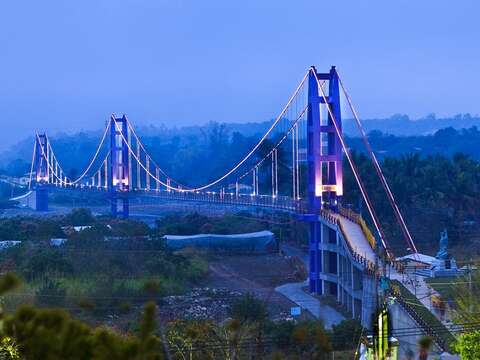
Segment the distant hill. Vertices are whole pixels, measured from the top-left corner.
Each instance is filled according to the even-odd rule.
[[[441,129],[451,127],[455,129],[461,129],[475,127],[480,127],[480,117],[467,114],[459,114],[449,118],[437,118],[433,113],[424,118],[413,120],[406,115],[397,114],[385,119],[372,119],[362,120],[363,126],[367,132],[377,130],[389,134],[400,136],[407,136],[430,135]],[[344,129],[345,133],[354,136],[358,135],[358,131],[353,120],[344,120]]]
[[[458,153],[463,153],[475,159],[480,160],[480,152],[477,150],[480,142],[480,132],[477,127],[457,130],[452,127],[438,130],[431,135],[409,136],[399,136],[383,133],[377,130],[371,131],[368,136],[371,145],[377,155],[381,159],[387,157],[396,157],[407,154],[416,153],[424,157],[432,155],[442,155],[449,158]],[[348,137],[347,144],[353,149],[363,152],[364,146],[360,138],[356,137]]]
[[[395,115],[387,119],[370,119],[363,121],[363,126],[369,134],[370,142],[380,158],[391,156],[395,157],[407,153],[418,153],[423,156],[435,154],[439,154],[449,157],[458,152],[462,152],[476,159],[480,159],[478,148],[480,141],[480,117],[467,114],[440,119],[432,115],[416,120],[411,120],[405,115]],[[238,134],[240,143],[233,146],[230,156],[242,156],[248,149],[272,124],[271,120],[257,123],[231,123],[221,124],[213,122],[201,126],[167,127],[163,125],[138,127],[137,131],[142,137],[145,143],[159,161],[176,171],[179,166],[173,162],[189,163],[194,157],[196,162],[201,161],[200,156],[210,156],[213,148],[212,136],[221,136],[231,142],[234,134]],[[71,134],[58,134],[50,136],[60,161],[68,158],[67,170],[77,171],[86,165],[101,136],[101,130]],[[29,171],[34,138],[30,137],[21,141],[0,155],[0,171],[13,175],[20,175]],[[363,152],[363,145],[358,137],[359,133],[353,120],[345,119],[343,126],[348,138],[347,144],[353,149]]]

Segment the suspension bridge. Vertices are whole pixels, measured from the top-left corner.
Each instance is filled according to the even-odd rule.
[[[144,144],[127,116],[111,116],[96,149],[86,168],[75,178],[69,177],[59,161],[61,154],[56,154],[54,147],[45,133],[35,135],[29,186],[38,211],[48,211],[48,193],[56,189],[71,191],[104,192],[109,199],[112,216],[129,217],[131,202],[148,201],[154,206],[157,200],[208,202],[233,206],[259,207],[291,212],[309,224],[309,288],[312,293],[334,296],[354,317],[360,318],[367,327],[377,306],[378,278],[382,276],[379,264],[394,264],[395,258],[374,207],[342,133],[342,105],[349,109],[357,125],[374,168],[379,178],[405,240],[405,248],[416,254],[417,249],[386,179],[368,140],[352,101],[335,67],[324,73],[311,66],[305,74],[272,124],[245,155],[235,161],[220,175],[198,185],[199,180],[184,184],[168,174]],[[373,231],[372,233],[361,216],[342,207],[343,187],[343,164],[344,156],[350,167],[367,209]]]

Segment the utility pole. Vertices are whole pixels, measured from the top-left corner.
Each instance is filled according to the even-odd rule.
[[[469,311],[471,315],[473,312],[473,301],[472,282],[472,263],[473,259],[471,257],[470,260],[468,264],[468,278],[469,294],[470,298],[469,305]]]

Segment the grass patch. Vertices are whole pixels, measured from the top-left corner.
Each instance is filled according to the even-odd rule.
[[[101,275],[93,277],[76,277],[72,276],[64,277],[50,277],[53,282],[58,284],[59,288],[65,290],[65,296],[60,304],[48,303],[41,305],[48,307],[61,307],[67,310],[76,311],[82,311],[88,308],[98,313],[122,311],[126,304],[140,304],[152,299],[157,300],[164,296],[183,294],[191,285],[190,280],[159,276],[141,276],[126,278],[114,279]],[[20,288],[2,296],[1,305],[8,311],[15,311],[20,305],[31,304],[39,304],[39,300],[52,300],[56,298],[56,294],[43,293],[38,298],[38,291],[49,277],[40,277],[23,283]],[[205,265],[200,261],[196,265],[203,269]],[[90,306],[85,306],[86,302]]]
[[[468,281],[465,277],[461,276],[462,277],[457,277],[451,278],[453,277],[443,278],[427,278],[425,281],[435,290],[439,293],[441,297],[451,305],[455,303],[453,301],[457,295],[458,297],[458,286],[455,285],[460,282],[466,282]]]

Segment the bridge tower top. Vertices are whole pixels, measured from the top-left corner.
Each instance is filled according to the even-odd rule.
[[[335,127],[334,121],[339,130],[342,130],[339,82],[337,71],[333,65],[328,73],[318,73],[313,65],[309,74],[308,85],[307,143],[308,173],[308,194],[310,211],[317,214],[322,207],[337,208],[343,194],[343,172],[342,165],[343,153],[341,143]],[[319,89],[319,82],[323,90]],[[328,105],[330,111],[325,110]]]
[[[35,142],[35,156],[34,160],[35,180],[37,184],[49,182],[50,176],[50,170],[46,159],[49,159],[48,148],[48,139],[45,133],[37,135]]]

